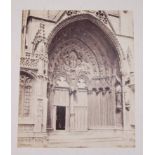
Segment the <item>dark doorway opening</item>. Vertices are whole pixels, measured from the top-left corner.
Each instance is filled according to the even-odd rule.
[[[56,115],[56,130],[65,130],[65,119],[66,111],[66,107],[61,106],[57,106]]]

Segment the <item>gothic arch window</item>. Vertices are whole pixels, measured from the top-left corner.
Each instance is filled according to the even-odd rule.
[[[33,79],[27,76],[23,75],[21,75],[20,80],[20,87],[19,102],[19,116],[22,117],[29,117],[30,115],[30,108],[32,101],[32,83]]]

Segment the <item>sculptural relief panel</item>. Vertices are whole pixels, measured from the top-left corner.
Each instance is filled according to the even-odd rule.
[[[118,57],[114,54],[115,52],[114,50],[110,48],[109,43],[108,46],[105,40],[106,36],[103,37],[105,38],[101,38],[101,33],[96,30],[96,27],[89,25],[89,28],[84,25],[91,24],[86,22],[82,23],[82,26],[77,25],[77,27],[75,24],[73,25],[67,27],[69,28],[65,28],[58,33],[56,37],[53,41],[53,45],[50,48],[50,58],[50,62],[55,62],[54,57],[59,57],[60,50],[61,51],[67,51],[63,53],[67,56],[60,59],[65,59],[66,69],[67,69],[67,65],[66,63],[70,63],[70,65],[76,66],[76,65],[80,66],[79,64],[81,59],[81,58],[85,61],[81,61],[81,66],[85,66],[83,68],[83,70],[89,70],[90,67],[94,73],[93,73],[96,77],[99,76],[99,77],[110,76],[113,74],[119,76],[120,76],[119,65],[117,58]],[[76,57],[78,61],[76,63],[75,58],[73,58],[74,64],[73,62],[69,60],[69,61],[66,59],[70,59],[70,53],[75,53],[73,57]],[[61,64],[64,60],[62,61],[57,59],[56,58],[57,64]],[[50,64],[51,69],[53,65],[54,68],[54,64]]]
[[[51,55],[50,59],[49,68],[49,72],[52,73],[50,79],[58,74],[65,72],[64,74],[66,74],[69,82],[70,82],[73,80],[77,80],[77,77],[80,77],[82,74],[90,78],[87,79],[89,79],[95,76],[99,76],[99,70],[97,61],[95,56],[84,44],[77,40],[73,39],[74,40],[69,40],[63,43],[62,42],[59,48],[59,46],[53,51],[53,55]],[[57,52],[54,51],[59,51]]]

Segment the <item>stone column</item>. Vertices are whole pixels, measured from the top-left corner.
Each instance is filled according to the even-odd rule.
[[[124,129],[128,129],[127,130],[131,128],[131,116],[132,118],[131,113],[131,108],[132,102],[133,102],[131,97],[132,97],[131,91],[129,85],[130,81],[129,77],[128,79],[127,76],[123,78],[123,108],[124,114],[123,112],[124,121],[123,119],[124,125]]]
[[[132,85],[130,85],[130,94],[131,92],[130,99],[131,104],[130,102],[131,105],[130,112],[130,126],[134,128],[135,126],[135,87],[134,89],[135,85],[134,84]]]
[[[129,100],[130,103],[129,108],[129,118],[130,118],[129,122],[130,128],[134,128],[135,126],[135,86],[134,82],[135,82],[134,78],[134,74],[132,74],[134,73],[130,74],[130,81],[128,85]]]
[[[73,89],[74,90],[70,90],[70,97],[69,95],[70,99],[70,107],[69,105],[70,110],[69,114],[70,120],[70,130],[74,130],[75,129],[74,127],[75,123],[74,125],[75,121],[74,123],[75,117],[75,113],[74,108],[75,104],[74,101],[75,103],[74,99],[74,95],[76,95],[76,91]]]
[[[125,98],[125,93],[126,95],[125,88],[125,77],[126,76],[122,75],[122,97],[123,111],[123,127],[125,131],[127,128],[126,115],[126,111]]]
[[[36,96],[35,111],[35,132],[41,132],[42,130],[42,126],[43,112],[43,102],[42,91],[41,86],[42,88],[42,78],[40,77],[39,76],[36,82]]]
[[[37,76],[38,75],[36,91],[37,93],[36,108],[35,113],[36,111],[35,118],[35,131],[38,132],[46,132],[47,120],[47,106],[48,102],[47,97],[47,81],[48,83],[47,74],[47,65],[45,64],[49,63],[47,61],[46,55],[41,54],[39,55],[38,66],[38,72]]]
[[[47,128],[51,130],[53,127],[53,123],[52,125],[53,121],[53,110],[52,112],[53,107],[51,106],[53,106],[54,96],[54,91],[53,87],[49,82],[48,87],[48,91],[47,89],[48,93],[47,91],[48,97],[48,99],[47,103],[48,101],[47,113],[47,117],[48,121],[47,124],[48,124]]]
[[[46,132],[47,118],[47,101],[48,101],[46,96],[47,88],[47,80],[43,78],[39,78],[37,81],[37,94],[36,99],[35,114],[35,131],[38,132]]]
[[[34,117],[35,121],[35,125],[34,132],[41,132],[41,125],[42,123],[41,118],[42,116],[41,115],[42,111],[41,113],[42,105],[42,101],[40,89],[41,87],[41,80],[38,76],[38,79],[36,81],[36,93],[35,108],[35,119]]]
[[[52,122],[53,126],[53,129],[55,132],[56,128],[56,105],[54,105],[52,111],[53,120],[52,118],[53,122],[53,124]]]
[[[46,92],[47,94],[47,79],[45,78],[43,82],[43,123],[42,121],[43,125],[42,132],[46,132],[47,124],[47,105],[48,103],[47,96]]]

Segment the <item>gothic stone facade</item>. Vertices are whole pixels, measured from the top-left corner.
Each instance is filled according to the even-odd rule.
[[[19,104],[18,135],[18,146],[21,147],[88,147],[130,147],[135,145],[134,132],[135,128],[134,113],[134,62],[133,58],[134,54],[133,45],[134,40],[133,33],[133,21],[132,12],[128,11],[103,11],[99,10],[95,11],[87,10],[48,11],[40,11],[26,10],[22,12],[22,42],[20,63]]]

